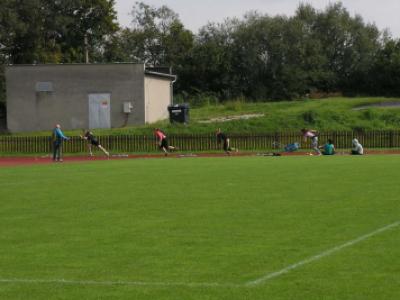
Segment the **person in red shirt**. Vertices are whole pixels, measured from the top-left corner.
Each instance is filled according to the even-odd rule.
[[[154,134],[157,140],[159,147],[164,153],[166,155],[168,155],[168,151],[171,150],[176,150],[177,148],[178,147],[170,146],[168,143],[167,137],[165,133],[161,130],[158,128],[157,128],[154,130]]]

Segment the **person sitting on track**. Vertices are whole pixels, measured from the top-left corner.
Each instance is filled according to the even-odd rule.
[[[83,132],[83,135],[79,136],[83,139],[87,140],[88,142],[88,144],[87,144],[90,156],[93,156],[92,147],[92,146],[96,146],[97,147],[104,152],[107,157],[111,156],[110,155],[108,151],[103,147],[100,144],[98,140],[93,134],[91,131],[87,130]]]
[[[332,140],[330,139],[328,139],[328,142],[324,145],[319,148],[322,149],[322,154],[325,155],[334,155],[335,153],[335,148]]]
[[[359,143],[358,139],[354,138],[352,141],[352,147],[351,154],[354,155],[362,155],[364,154],[364,150],[362,145]]]

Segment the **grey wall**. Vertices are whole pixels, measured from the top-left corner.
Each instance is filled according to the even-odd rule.
[[[7,109],[7,121],[8,129],[12,132],[50,130],[56,123],[60,123],[63,129],[71,129],[88,128],[88,95],[94,93],[111,93],[111,127],[121,127],[125,125],[145,124],[144,77],[144,64],[77,64],[75,65],[18,65],[6,67]],[[52,82],[53,92],[36,92],[36,86],[38,82]],[[123,111],[123,105],[125,101],[132,102],[134,108],[127,119]]]

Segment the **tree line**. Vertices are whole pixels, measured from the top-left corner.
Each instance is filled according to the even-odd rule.
[[[146,63],[149,67],[170,66],[178,78],[174,88],[178,99],[200,104],[206,101],[219,101],[238,98],[254,101],[285,100],[302,98],[311,95],[337,93],[352,95],[400,96],[400,40],[392,37],[388,32],[379,30],[374,24],[367,24],[360,15],[352,16],[340,2],[330,4],[323,10],[317,10],[309,4],[300,4],[293,16],[272,16],[250,11],[240,18],[227,19],[221,23],[207,23],[196,34],[186,29],[175,12],[167,6],[155,7],[137,1],[132,8],[132,24],[128,27],[122,27],[118,24],[114,0],[1,0],[0,21],[0,102],[5,100],[4,64],[83,63],[89,59],[90,63],[124,62]]]

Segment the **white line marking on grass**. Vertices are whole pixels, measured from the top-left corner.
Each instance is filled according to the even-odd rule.
[[[17,283],[24,284],[54,284],[77,285],[81,285],[85,286],[89,285],[106,286],[136,286],[165,287],[180,286],[184,287],[201,288],[208,288],[215,287],[219,288],[223,287],[230,288],[236,288],[243,287],[243,284],[234,284],[212,283],[196,283],[174,282],[151,282],[129,281],[107,281],[85,280],[76,280],[54,279],[0,279],[0,283],[8,283],[13,284]]]
[[[54,284],[77,285],[81,285],[86,286],[90,285],[97,286],[137,286],[160,287],[175,287],[179,286],[183,287],[200,288],[235,288],[254,287],[287,273],[290,271],[302,266],[331,255],[345,248],[352,246],[369,238],[399,226],[400,225],[400,221],[394,223],[381,228],[338,246],[337,246],[307,259],[303,260],[272,273],[267,274],[255,280],[242,284],[220,283],[215,282],[211,283],[170,282],[152,282],[130,281],[107,281],[85,280],[48,279],[16,279],[18,278],[10,279],[0,278],[0,283],[21,284]]]
[[[265,275],[255,280],[246,283],[245,286],[256,286],[287,273],[290,271],[302,266],[313,262],[323,258],[331,255],[345,248],[350,247],[363,241],[371,237],[379,234],[399,226],[400,225],[400,221],[391,224],[386,226],[347,242],[341,245],[332,248],[321,253],[296,263],[288,266],[278,271],[271,273]]]

